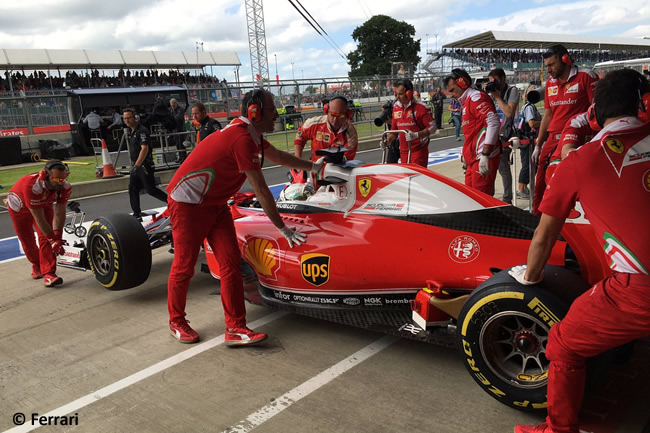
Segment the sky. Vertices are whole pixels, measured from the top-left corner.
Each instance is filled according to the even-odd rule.
[[[0,3],[0,48],[9,48],[195,51],[199,40],[205,51],[236,51],[241,62],[240,80],[249,81],[251,76],[246,17],[244,0],[205,0],[201,2],[189,2],[185,0],[19,0]],[[413,25],[416,31],[415,38],[421,40],[421,58],[425,59],[425,50],[440,49],[445,44],[490,30],[495,30],[630,37],[650,37],[650,2],[646,0],[629,0],[622,2],[607,0],[558,1],[554,0],[481,0],[475,1],[409,0],[401,3],[391,0],[301,0],[302,4],[319,23],[345,54],[357,47],[351,36],[353,30],[374,15],[384,14]],[[263,0],[265,28],[270,75],[274,77],[277,69],[280,79],[330,77],[345,77],[349,70],[346,60],[320,36],[309,25],[287,0]],[[214,67],[216,77],[234,81],[234,67]]]

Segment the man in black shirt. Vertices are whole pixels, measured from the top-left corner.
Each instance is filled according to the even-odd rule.
[[[443,103],[446,98],[445,94],[442,92],[441,87],[437,87],[437,91],[432,98],[434,109],[434,116],[436,123],[437,129],[441,129],[442,127]]]
[[[172,131],[178,133],[185,131],[185,124],[184,109],[180,106],[175,98],[171,98],[169,102],[170,106],[169,111],[175,121],[175,129]],[[174,140],[176,147],[178,151],[178,162],[183,162],[187,156],[186,148],[183,144],[185,136],[183,135],[175,135]]]
[[[212,118],[207,115],[206,107],[201,103],[193,103],[191,112],[193,120],[200,125],[198,128],[199,134],[198,138],[197,143],[205,139],[209,135],[217,130],[223,129],[221,125],[217,120]]]
[[[123,112],[123,120],[128,128],[127,135],[131,164],[131,168],[129,186],[129,195],[131,207],[135,217],[141,220],[141,216],[140,199],[139,195],[141,190],[145,189],[148,194],[166,203],[167,203],[167,194],[155,186],[154,173],[154,166],[150,141],[149,131],[143,126],[138,123],[135,118],[135,112],[131,109],[125,109]]]

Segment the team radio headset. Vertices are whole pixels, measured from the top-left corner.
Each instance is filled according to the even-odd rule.
[[[53,183],[61,185],[65,183],[70,174],[68,165],[58,160],[54,160],[48,162],[43,169],[39,171],[38,176],[39,180],[44,181],[48,180]],[[51,176],[51,169],[58,168],[65,171],[64,177],[55,177]],[[57,197],[60,197],[60,191],[57,192]]]
[[[347,99],[345,97],[341,96],[336,96],[331,99],[331,100],[324,104],[323,109],[324,113],[333,115],[335,117],[339,118],[344,117],[349,120],[353,117],[354,113],[355,112],[348,107],[346,113],[340,113],[330,112],[329,109],[329,104],[333,101],[338,99],[343,101],[347,104],[349,104]]]
[[[394,82],[394,87],[402,86],[406,89],[405,95],[409,101],[412,101],[413,95],[413,85],[411,81],[406,79],[401,79]],[[415,115],[415,111],[413,107],[411,109],[411,116],[414,122],[418,128],[423,129],[419,124]]]
[[[642,96],[641,92],[644,78],[639,78],[638,97],[638,105],[637,118],[644,123],[650,123],[650,92],[646,92]],[[590,127],[595,131],[601,130],[604,126],[604,121],[601,119],[595,104],[592,103],[588,109],[587,116]]]
[[[261,89],[255,89],[252,93],[251,98],[248,100],[246,109],[247,117],[253,124],[259,123],[262,119],[263,105],[264,91]],[[264,144],[262,141],[261,148],[261,155],[260,168],[264,167],[263,166],[264,160]]]

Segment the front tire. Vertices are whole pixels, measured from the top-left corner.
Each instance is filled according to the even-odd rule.
[[[110,290],[122,290],[135,287],[145,282],[149,275],[152,261],[151,249],[148,237],[143,227],[136,219],[129,215],[116,214],[105,217],[100,217],[92,223],[88,232],[87,245],[88,263],[96,279],[101,285]]]
[[[546,346],[551,326],[560,321],[567,314],[571,299],[561,300],[552,293],[562,291],[562,286],[580,281],[579,286],[584,288],[585,284],[578,276],[566,274],[566,270],[557,268],[549,270],[555,274],[545,280],[543,285],[523,286],[507,274],[507,270],[500,272],[477,288],[466,302],[458,318],[457,336],[466,367],[474,379],[490,396],[511,407],[528,411],[544,411],[546,407],[546,389],[549,365],[546,355]]]

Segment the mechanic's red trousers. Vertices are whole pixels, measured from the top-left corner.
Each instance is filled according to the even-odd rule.
[[[585,359],[640,338],[650,335],[650,275],[616,273],[598,283],[574,302],[565,318],[551,328],[546,351],[547,358],[551,361],[548,382],[548,413],[547,422],[554,433],[578,432],[578,412],[582,404],[585,381]]]
[[[47,238],[41,231],[30,212],[15,212],[10,207],[8,211],[13,224],[15,231],[27,258],[32,264],[40,267],[41,274],[55,274],[56,270],[56,258],[53,253],[50,243]],[[52,207],[47,207],[42,210],[44,210],[46,221],[52,226],[54,212]],[[34,228],[38,236],[38,247],[34,234]]]
[[[489,195],[494,196],[495,190],[495,181],[501,160],[499,154],[495,157],[490,158],[489,165],[490,173],[486,176],[481,175],[479,172],[479,159],[468,165],[465,174],[465,185],[473,188]]]
[[[419,165],[425,168],[428,166],[428,156],[429,154],[428,145],[424,146],[421,146],[418,148],[411,151],[410,159],[410,163]],[[408,163],[409,159],[409,154],[408,149],[404,150],[400,149],[400,155],[401,163],[404,164]]]
[[[560,134],[549,134],[549,136],[541,150],[536,172],[535,185],[533,199],[533,214],[539,216],[539,206],[541,203],[547,185],[546,178],[546,173],[552,154],[559,142]]]
[[[246,315],[241,265],[241,255],[238,247],[233,220],[227,205],[209,206],[180,203],[169,198],[168,208],[170,212],[174,250],[174,258],[168,281],[168,308],[171,322],[184,317],[188,289],[203,240],[207,238],[219,265],[221,286],[221,297],[227,328],[246,326]]]

